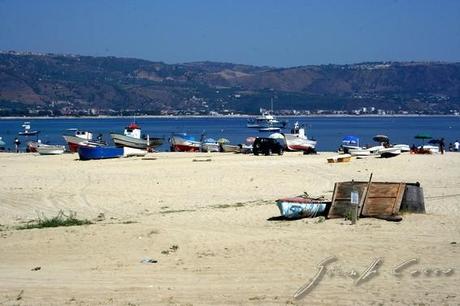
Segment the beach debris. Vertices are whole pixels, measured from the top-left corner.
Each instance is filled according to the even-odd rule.
[[[453,241],[449,243],[452,245],[454,245],[458,242]]]
[[[177,245],[173,245],[167,250],[165,250],[161,251],[161,254],[168,255],[168,254],[176,252],[179,248],[179,246]]]
[[[35,266],[37,267],[32,268],[31,271],[37,271],[41,270],[41,267],[39,266]]]
[[[342,154],[340,155],[334,156],[327,158],[327,162],[330,163],[342,163],[351,161],[351,155],[349,154]]]
[[[352,196],[358,198],[357,217],[372,217],[389,221],[400,221],[403,219],[398,215],[400,211],[419,213],[425,213],[423,194],[423,190],[418,183],[390,182],[372,182],[372,174],[370,180],[366,182],[348,181],[350,182],[339,182],[335,184],[331,206],[328,214],[328,218],[340,218],[349,216],[352,208]]]
[[[155,157],[143,157],[145,158],[141,158],[141,160],[157,160],[157,158]]]
[[[154,259],[146,257],[147,258],[143,258],[140,262],[140,263],[147,264],[151,264],[158,263],[158,261]]]
[[[22,288],[19,293],[16,297],[16,299],[17,301],[22,300],[23,294],[24,294],[24,290]]]
[[[208,159],[193,159],[192,162],[210,162],[213,160],[210,158],[206,158]]]
[[[103,221],[107,218],[105,218],[105,214],[103,213],[99,213],[95,220],[99,222],[102,221]]]

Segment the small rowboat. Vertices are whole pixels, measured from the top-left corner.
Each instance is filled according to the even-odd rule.
[[[81,146],[78,148],[78,152],[80,160],[106,159],[113,158],[118,158],[123,156],[124,152],[124,148],[112,147],[103,146],[99,147],[93,147]]]
[[[65,150],[65,146],[59,145],[55,145],[39,144],[36,149],[39,154],[42,155],[59,155],[63,154]]]
[[[326,202],[321,200],[309,198],[296,197],[294,198],[286,198],[277,200],[276,203],[279,209],[282,216],[288,219],[295,219],[307,217],[312,218],[324,214],[326,207]]]

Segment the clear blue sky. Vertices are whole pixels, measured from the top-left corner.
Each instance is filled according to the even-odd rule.
[[[10,50],[81,54],[85,55],[134,57],[169,63],[178,63],[204,60],[285,67],[302,65],[335,63],[339,64],[369,61],[422,61],[426,60],[443,61],[460,61],[460,0],[398,0],[379,1],[369,0],[316,1],[302,0],[203,0],[199,1],[151,0],[128,1],[108,0],[29,0],[0,0],[0,50]]]

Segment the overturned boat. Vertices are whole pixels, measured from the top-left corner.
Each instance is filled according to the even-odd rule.
[[[282,216],[288,219],[296,219],[308,217],[313,218],[325,214],[327,203],[322,199],[318,199],[298,197],[292,198],[286,198],[277,200],[276,203],[279,209]]]

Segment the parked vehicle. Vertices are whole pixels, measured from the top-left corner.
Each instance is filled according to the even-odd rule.
[[[281,142],[277,139],[262,137],[257,137],[254,142],[253,145],[253,151],[254,155],[264,154],[265,155],[271,155],[274,153],[281,155],[284,153],[284,144],[280,143]]]

